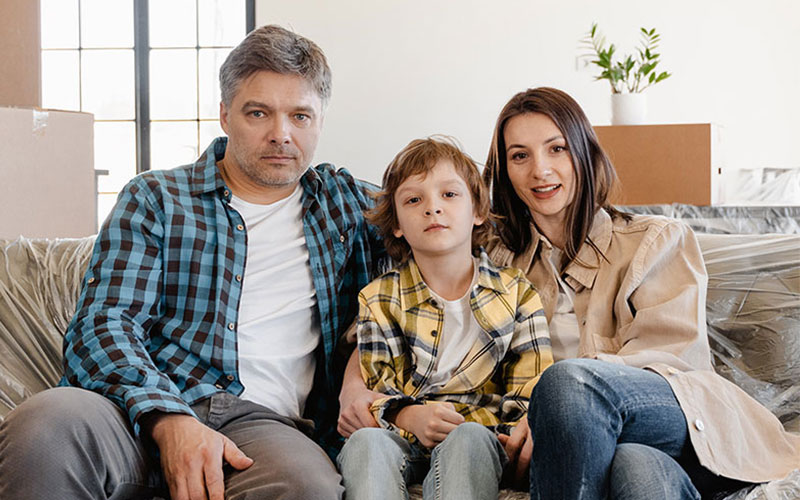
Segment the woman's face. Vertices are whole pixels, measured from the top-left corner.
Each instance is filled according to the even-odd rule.
[[[564,234],[566,208],[572,203],[575,195],[575,173],[565,137],[549,116],[539,113],[525,113],[511,118],[507,123],[504,130],[508,175],[516,193],[527,206],[538,228],[552,240],[553,236]]]

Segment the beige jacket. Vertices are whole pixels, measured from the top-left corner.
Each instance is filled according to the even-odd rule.
[[[598,258],[590,247],[583,244],[577,258],[565,268],[565,280],[575,291],[574,306],[581,332],[579,356],[650,369],[662,375],[670,384],[685,414],[692,442],[701,464],[717,474],[750,482],[761,482],[781,478],[800,466],[800,435],[786,432],[777,418],[743,391],[714,372],[707,338],[705,310],[707,277],[700,249],[693,231],[679,221],[655,216],[636,216],[628,223],[621,219],[613,220],[601,209],[595,217],[590,237],[608,260]],[[548,321],[552,318],[557,299],[558,285],[547,264],[551,248],[531,224],[533,239],[527,251],[516,256],[495,237],[488,246],[491,259],[499,266],[519,267],[539,291]]]

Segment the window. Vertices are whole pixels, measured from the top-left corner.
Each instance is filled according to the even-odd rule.
[[[98,178],[98,222],[102,221],[111,209],[122,186],[137,173],[154,168],[170,168],[193,161],[213,138],[223,134],[218,122],[219,91],[218,70],[228,53],[254,26],[254,0],[41,0],[42,66],[42,106],[48,108],[91,112],[95,115],[95,168],[109,173]]]

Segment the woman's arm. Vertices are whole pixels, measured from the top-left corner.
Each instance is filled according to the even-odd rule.
[[[712,369],[706,329],[706,298],[707,276],[701,252],[695,236],[689,227],[677,221],[672,221],[660,228],[653,238],[645,239],[633,258],[614,305],[614,311],[619,322],[617,336],[621,346],[616,354],[598,353],[595,357],[602,360],[641,367],[656,362],[662,362],[683,370],[692,369]]]

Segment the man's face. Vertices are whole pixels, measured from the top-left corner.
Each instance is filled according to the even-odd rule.
[[[259,71],[242,81],[229,106],[221,104],[220,111],[221,124],[229,139],[225,157],[226,177],[235,193],[243,189],[256,193],[274,191],[291,191],[309,166],[317,145],[323,120],[322,101],[309,82],[297,75],[287,75],[266,71]]]

